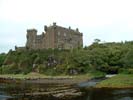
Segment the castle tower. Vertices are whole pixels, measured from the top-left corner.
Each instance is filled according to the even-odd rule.
[[[57,26],[55,22],[54,21],[53,26],[47,27],[46,25],[44,29],[46,33],[45,37],[46,35],[45,39],[46,43],[45,41],[46,49],[50,48],[54,49],[55,47],[56,42],[55,39],[55,33]]]
[[[37,30],[35,29],[28,29],[27,32],[27,40],[26,47],[32,49],[30,48],[35,49],[35,41],[36,43],[35,39],[36,41]]]

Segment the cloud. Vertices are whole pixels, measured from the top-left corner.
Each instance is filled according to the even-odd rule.
[[[133,1],[131,0],[0,0],[0,28],[1,26],[0,33],[0,47],[4,47],[1,45],[4,44],[10,47],[8,44],[9,42],[12,46],[17,45],[25,45],[26,39],[25,37],[27,28],[37,28],[38,30],[39,35],[43,30],[44,25],[48,25],[55,21],[57,22],[57,24],[62,26],[67,27],[71,26],[74,30],[78,27],[80,31],[84,33],[84,45],[87,45],[92,43],[94,38],[99,38],[104,41],[115,41],[128,40],[132,40],[133,34],[133,12],[132,14],[133,5],[132,7]]]

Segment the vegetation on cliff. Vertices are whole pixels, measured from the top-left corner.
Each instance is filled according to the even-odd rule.
[[[92,45],[87,47],[70,50],[60,50],[56,49],[52,50],[53,49],[43,50],[25,50],[11,51],[7,54],[5,55],[1,54],[0,57],[0,73],[3,74],[26,74],[30,72],[38,72],[47,75],[57,75],[76,74],[84,74],[91,73],[97,75],[103,75],[103,73],[112,74],[117,73],[121,73],[132,74],[133,72],[133,41],[116,43],[115,42],[111,43],[101,43],[100,44],[98,40],[95,40],[95,41]]]

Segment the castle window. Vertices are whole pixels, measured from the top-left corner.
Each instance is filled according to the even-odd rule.
[[[60,36],[60,32],[58,32],[58,36]]]
[[[65,38],[66,37],[66,33],[64,33]]]

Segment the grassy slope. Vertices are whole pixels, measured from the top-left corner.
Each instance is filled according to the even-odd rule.
[[[11,79],[16,80],[17,83],[17,80],[23,80],[21,81],[25,80],[34,79],[37,81],[35,82],[39,82],[39,80],[44,79],[41,81],[45,83],[43,84],[48,83],[49,84],[50,82],[53,83],[53,80],[55,84],[56,82],[59,83],[67,84],[65,83],[70,84],[77,84],[78,83],[87,81],[93,77],[94,77],[94,76],[90,74],[78,75],[69,76],[69,75],[54,76],[47,76],[43,74],[35,73],[30,73],[26,75],[20,74],[15,74],[17,75],[12,74],[0,75],[0,79],[1,78],[7,79],[7,82],[9,82],[8,79]],[[47,80],[50,79],[49,81]],[[10,82],[12,82],[11,80]],[[6,83],[6,80],[5,81]],[[62,82],[59,82],[60,81]]]
[[[25,74],[27,75],[21,74],[8,74],[0,75],[0,78],[7,78],[20,79],[32,79],[45,78],[67,78],[80,79],[91,79],[93,76],[94,78],[94,76],[90,74],[84,75],[75,75],[71,76],[67,75],[55,76],[48,76],[43,74],[35,73],[31,72],[33,73]]]
[[[114,88],[133,88],[133,74],[129,74],[131,75],[118,75],[111,78],[103,81],[96,85],[96,87],[100,88],[104,87],[108,87],[111,88],[109,87]]]
[[[45,78],[68,78],[83,79],[87,79],[98,78],[105,77],[105,73],[100,72],[96,71],[95,73],[93,72],[94,73],[81,74],[73,75],[69,75],[63,74],[55,76],[57,75],[53,76],[52,74],[51,76],[47,75],[34,72],[33,72],[26,74],[0,74],[0,78],[8,78],[21,79],[25,79],[30,78],[30,79]]]

